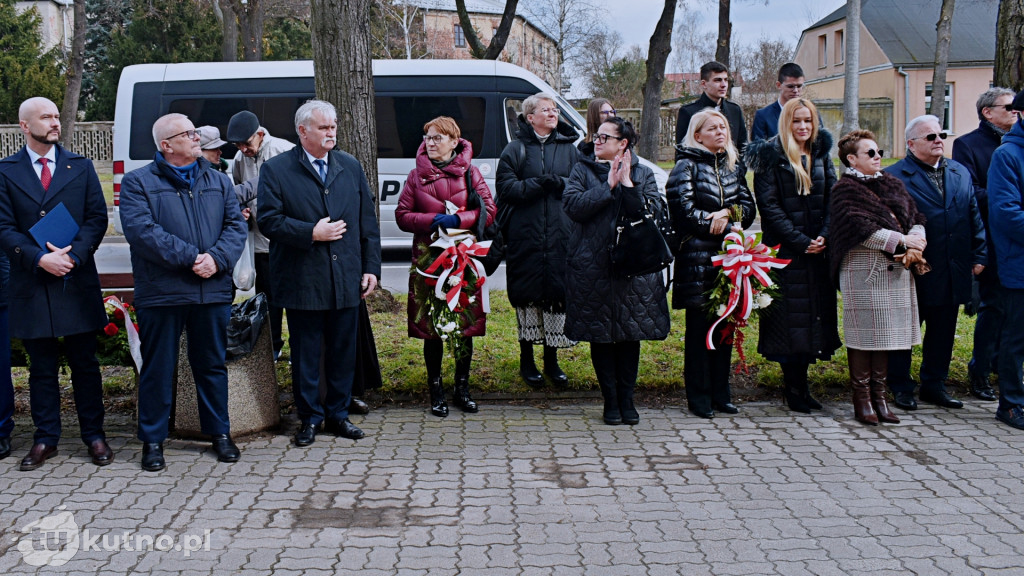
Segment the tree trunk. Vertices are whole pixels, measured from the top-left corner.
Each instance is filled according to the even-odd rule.
[[[929,113],[940,119],[940,124],[944,124],[946,75],[947,75],[952,23],[955,0],[943,0],[939,20],[937,24],[937,35],[934,70],[932,85],[932,95]]]
[[[485,47],[477,35],[472,25],[464,0],[456,0],[456,7],[461,28],[474,58],[496,60],[504,49],[513,22],[514,22],[518,0],[506,0],[505,7],[499,26],[489,45]]]
[[[66,88],[60,113],[61,121],[61,145],[70,150],[72,149],[75,122],[77,118],[84,68],[84,59],[87,22],[85,0],[74,0],[73,10],[74,28],[70,62],[68,67]]]
[[[665,69],[668,56],[671,51],[671,38],[677,0],[665,0],[662,14],[651,37],[646,65],[646,78],[643,90],[643,104],[637,148],[637,153],[655,162],[658,160],[659,136],[661,127],[660,110],[662,88],[665,78]]]
[[[375,91],[373,83],[370,24],[370,0],[311,0],[311,30],[316,92],[318,98],[332,103],[338,111],[338,147],[353,155],[361,164],[374,194],[374,200],[379,215],[377,165],[377,139],[375,119]]]
[[[1024,89],[1024,0],[1000,0],[999,11],[997,18],[997,34],[994,77],[994,85],[1011,88],[1016,91]]]
[[[845,77],[842,134],[846,134],[859,128],[859,56],[861,13],[861,0],[848,0],[847,5],[845,40],[846,44],[845,57]]]
[[[238,31],[237,18],[233,7],[230,0],[212,0],[212,4],[214,11],[222,25],[222,45],[221,50],[223,62],[233,62],[238,60]]]
[[[264,0],[249,0],[243,4],[241,0],[233,0],[234,11],[237,17],[239,30],[243,48],[243,61],[262,61],[262,43],[265,13],[263,4]]]
[[[719,23],[717,46],[715,56],[715,60],[730,68],[730,51],[731,35],[730,6],[731,0],[719,0]]]

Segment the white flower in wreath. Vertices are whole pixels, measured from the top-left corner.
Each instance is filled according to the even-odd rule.
[[[727,308],[726,304],[721,304],[716,311],[716,315],[720,317],[725,315]]]
[[[447,281],[447,284],[452,287],[456,286],[461,282],[461,278],[455,275],[450,275]]]
[[[471,296],[468,298],[468,302],[471,304],[475,304],[476,302],[476,298],[475,296]]]
[[[773,298],[769,294],[761,292],[755,296],[754,301],[755,307],[760,309],[764,309],[768,307],[773,302]]]
[[[440,331],[445,334],[451,333],[456,330],[457,324],[453,321],[443,325],[439,327]],[[444,338],[443,334],[441,338]]]
[[[440,337],[441,340],[443,341],[448,339],[448,336],[445,334],[441,334]]]

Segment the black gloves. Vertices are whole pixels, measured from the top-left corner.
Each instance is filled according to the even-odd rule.
[[[557,175],[551,174],[545,174],[545,175],[538,177],[538,182],[545,192],[551,194],[560,195],[564,189],[565,185],[564,179]]]

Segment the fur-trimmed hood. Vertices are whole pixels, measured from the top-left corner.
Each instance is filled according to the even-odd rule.
[[[749,169],[756,173],[767,171],[772,169],[781,162],[786,162],[787,160],[778,135],[766,140],[755,140],[748,143],[743,154],[743,161]],[[833,138],[830,132],[824,129],[820,129],[817,137],[811,147],[813,158],[826,158],[829,154],[833,145]]]

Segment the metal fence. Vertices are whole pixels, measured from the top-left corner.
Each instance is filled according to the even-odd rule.
[[[75,134],[71,148],[73,152],[80,154],[96,162],[104,161],[108,162],[112,160],[112,134],[113,122],[76,122],[75,127]],[[6,157],[17,152],[24,144],[24,137],[19,125],[0,125],[0,157]]]

